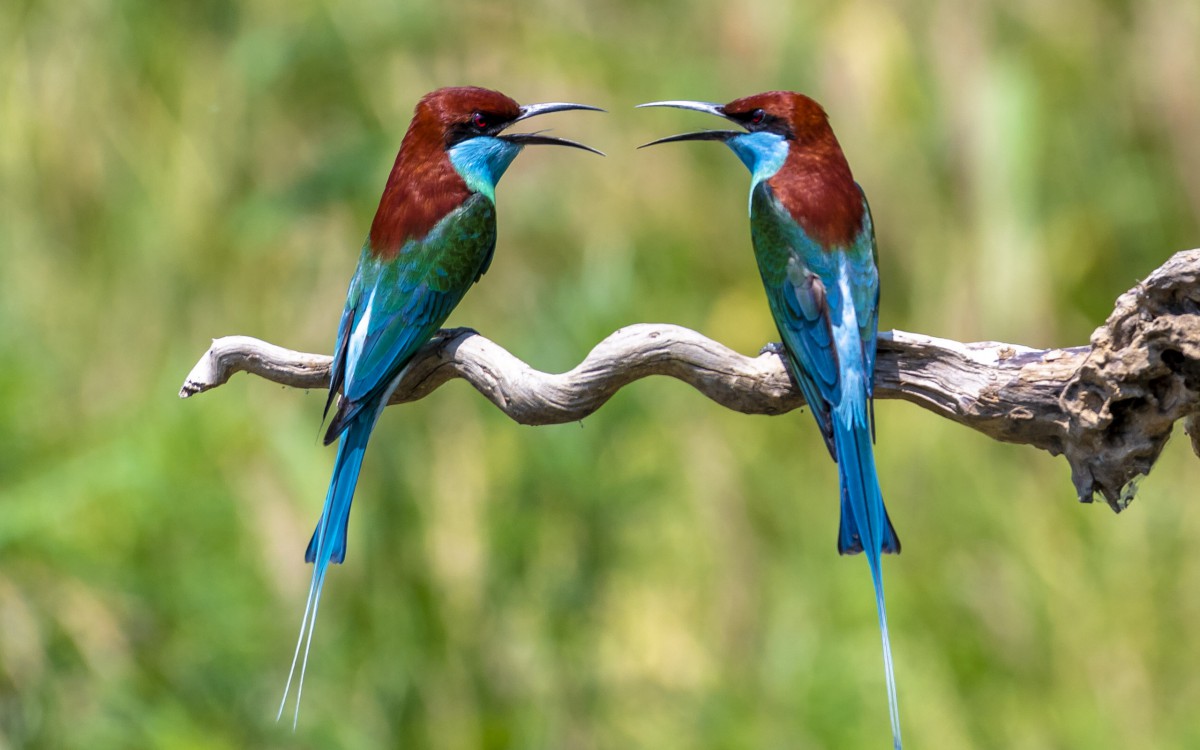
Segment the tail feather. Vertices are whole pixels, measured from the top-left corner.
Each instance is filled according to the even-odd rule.
[[[877,563],[872,573],[873,582],[875,587],[877,608],[881,632],[883,656],[884,660],[889,703],[890,718],[893,735],[894,750],[902,750],[901,733],[899,721],[898,704],[893,663],[883,590],[881,569]]]
[[[842,500],[842,523],[839,535],[839,551],[843,554],[865,550],[875,591],[888,693],[894,748],[900,750],[901,740],[895,680],[886,613],[881,563],[881,552],[899,553],[900,545],[884,506],[875,467],[870,432],[864,412],[859,419],[843,419],[835,413],[834,421],[834,439],[837,451]]]
[[[375,423],[376,413],[370,413],[351,422],[342,437],[335,462],[335,467],[322,514],[305,554],[305,561],[314,563],[313,574],[297,644],[277,719],[282,717],[298,661],[301,667],[295,703],[294,728],[298,720],[300,701],[310,646],[325,577],[330,563],[342,563],[345,557],[347,524],[354,492],[368,440]],[[303,644],[303,659],[300,658]]]
[[[855,520],[852,508],[852,502],[849,496],[849,490],[845,481],[841,481],[841,511],[838,542],[838,552],[842,555],[852,555],[864,552],[862,535]],[[887,554],[900,554],[902,547],[898,536],[886,511],[886,507],[881,504],[885,526],[882,531],[881,552]]]

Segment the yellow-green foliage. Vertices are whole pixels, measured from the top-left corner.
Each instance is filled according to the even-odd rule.
[[[774,336],[749,248],[744,168],[713,144],[633,150],[652,138],[713,123],[697,114],[631,108],[659,98],[728,99],[773,87],[803,90],[824,103],[876,214],[883,281],[881,328],[1040,345],[1084,344],[1118,295],[1176,251],[1200,245],[1200,5],[1188,2],[718,2],[504,3],[487,0],[139,2],[5,0],[0,22],[0,747],[654,748],[848,748],[885,746],[889,732],[879,639],[866,562],[835,555],[836,473],[807,414],[758,419],[726,412],[675,381],[639,382],[581,425],[519,428],[461,382],[385,415],[364,465],[345,564],[331,574],[314,641],[298,733],[274,720],[309,580],[302,554],[322,503],[334,452],[318,445],[322,394],[288,391],[248,377],[184,403],[174,393],[211,336],[244,332],[304,350],[329,351],[350,274],[414,101],[432,87],[470,83],[498,88],[524,102],[567,99],[605,106],[610,114],[562,113],[537,124],[608,151],[606,160],[559,149],[529,149],[499,186],[500,240],[492,270],[453,315],[542,369],[566,369],[613,328],[636,321],[681,323],[750,353]],[[1177,439],[1125,515],[1075,503],[1066,463],[1027,448],[996,444],[903,403],[878,404],[880,481],[906,553],[884,563],[905,739],[917,748],[1185,748],[1200,745],[1200,523],[1195,460]]]

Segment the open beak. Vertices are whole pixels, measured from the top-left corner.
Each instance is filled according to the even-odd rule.
[[[642,148],[663,143],[698,140],[710,140],[724,142],[735,136],[742,134],[741,131],[725,130],[701,130],[666,137],[638,146]],[[670,100],[639,104],[636,108],[655,107],[668,107],[692,110],[708,113],[728,119],[724,111],[723,105],[713,103],[685,100]]]
[[[554,145],[567,146],[584,150],[603,156],[602,152],[584,144],[569,140],[545,135],[541,132],[535,133],[522,133],[496,136],[501,139],[517,145]],[[517,122],[539,115],[562,111],[575,110],[605,111],[600,108],[588,105],[560,102],[550,102],[521,106],[519,115],[504,127],[509,127]]]

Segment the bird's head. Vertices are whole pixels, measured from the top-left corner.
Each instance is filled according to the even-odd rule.
[[[527,145],[546,144],[568,146],[601,153],[582,144],[537,133],[503,134],[514,124],[537,115],[573,109],[599,110],[593,106],[555,102],[522,106],[502,93],[478,87],[454,87],[435,90],[419,100],[386,184],[368,238],[373,251],[385,256],[396,253],[410,239],[424,237],[440,219],[464,203],[472,193],[481,193],[494,201],[497,182],[520,150]]]
[[[795,92],[773,91],[736,99],[724,105],[694,101],[662,101],[639,105],[643,107],[672,107],[705,112],[719,116],[739,126],[743,130],[708,130],[685,133],[656,140],[644,146],[677,141],[708,140],[725,142],[737,155],[752,173],[751,210],[758,184],[765,181],[774,196],[808,234],[828,246],[846,246],[855,240],[868,218],[864,200],[822,107],[811,98]]]
[[[772,176],[779,170],[792,152],[825,151],[831,146],[840,153],[825,111],[816,101],[800,93],[784,91],[772,91],[736,99],[726,104],[682,100],[660,101],[637,105],[641,107],[670,107],[700,111],[719,116],[743,128],[743,130],[703,130],[671,136],[647,143],[643,147],[664,143],[691,140],[711,140],[725,142],[748,167],[756,183]]]
[[[562,145],[602,153],[580,143],[539,133],[504,134],[506,130],[517,123],[538,115],[569,110],[600,110],[595,106],[560,102],[520,105],[511,98],[497,91],[476,87],[452,87],[435,90],[423,97],[417,104],[406,140],[430,149],[437,148],[444,150],[454,168],[472,190],[493,196],[496,183],[520,150],[527,145]]]

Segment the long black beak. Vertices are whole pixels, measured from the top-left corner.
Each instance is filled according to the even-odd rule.
[[[670,136],[650,142],[637,147],[641,148],[664,143],[695,140],[711,140],[724,142],[735,136],[740,135],[742,131],[724,130],[704,130]],[[729,119],[725,113],[722,105],[706,102],[683,100],[669,100],[640,104],[636,108],[657,107],[669,107],[699,111]]]
[[[554,145],[567,146],[580,149],[604,156],[602,152],[584,144],[569,140],[545,135],[541,132],[504,135],[496,136],[511,143],[522,145]],[[595,106],[562,102],[549,102],[521,106],[519,115],[505,126],[506,128],[520,121],[539,115],[562,111],[575,110],[586,110],[603,112],[604,110]]]
[[[519,107],[520,114],[511,122],[513,123],[540,115],[555,112],[573,110],[585,110],[602,112],[606,111],[594,106],[574,103],[556,102],[534,104],[526,105]]]

